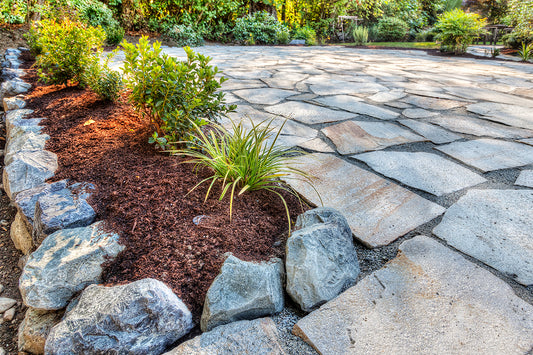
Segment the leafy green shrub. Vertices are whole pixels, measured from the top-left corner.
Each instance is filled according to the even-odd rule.
[[[514,31],[510,33],[503,36],[502,39],[503,42],[507,47],[515,49],[520,49],[523,43],[528,44],[533,43],[533,32],[529,34],[522,32]]]
[[[251,34],[255,42],[265,44],[273,44],[278,43],[278,38],[286,36],[279,33],[284,32],[289,33],[289,30],[283,25],[276,20],[273,16],[266,12],[262,11],[237,19],[236,24],[233,31],[235,39],[243,42],[249,39]]]
[[[122,77],[120,73],[109,68],[109,61],[112,57],[111,53],[102,64],[98,61],[93,63],[87,69],[84,73],[83,82],[90,87],[92,91],[98,95],[100,99],[108,101],[116,101],[120,97],[120,93],[123,87]]]
[[[384,17],[379,20],[377,27],[378,38],[382,41],[398,41],[404,39],[409,30],[409,26],[402,20],[398,18],[390,17]]]
[[[522,48],[518,51],[518,55],[524,62],[528,61],[533,58],[533,44],[530,44],[522,43]]]
[[[105,32],[100,28],[93,28],[82,23],[66,19],[61,23],[54,20],[44,20],[39,23],[37,28],[35,24],[30,36],[32,44],[31,45],[34,50],[40,50],[41,54],[36,57],[36,64],[40,78],[46,83],[55,84],[66,84],[70,80],[83,84],[84,71],[98,62],[105,36]]]
[[[213,175],[203,180],[197,185],[193,189],[205,183],[210,182],[205,198],[207,199],[216,181],[222,181],[222,191],[219,199],[222,200],[226,194],[230,192],[230,219],[232,212],[232,206],[236,190],[238,195],[248,191],[261,190],[267,190],[278,195],[282,201],[285,207],[289,224],[289,234],[290,232],[290,214],[285,199],[278,191],[283,190],[298,196],[289,186],[280,184],[279,179],[294,173],[312,186],[310,176],[303,171],[286,164],[291,159],[285,155],[289,152],[283,147],[275,145],[283,126],[276,131],[271,125],[272,121],[255,124],[252,121],[250,130],[245,129],[241,120],[237,125],[232,121],[232,129],[228,130],[220,125],[212,125],[212,129],[207,134],[196,124],[194,145],[188,149],[176,150],[171,153],[185,155],[191,157],[188,163],[206,167],[212,171]]]
[[[367,43],[368,43],[369,32],[367,28],[362,26],[356,26],[358,27],[354,27],[352,34],[352,35],[355,45],[363,45]]]
[[[420,31],[416,33],[415,37],[415,41],[418,42],[433,42],[435,38],[435,29],[431,28],[427,29],[425,29]]]
[[[201,126],[206,123],[205,118],[214,121],[221,115],[233,110],[235,106],[225,106],[224,96],[222,92],[217,92],[225,78],[217,80],[215,76],[219,73],[218,68],[209,65],[210,58],[194,52],[188,47],[184,48],[187,54],[187,61],[180,61],[167,55],[161,54],[161,43],[157,42],[150,46],[147,37],[142,37],[136,46],[123,41],[122,45],[125,54],[124,71],[126,87],[131,90],[129,98],[135,108],[148,118],[154,129],[154,133],[149,142],[158,144],[162,148],[167,148],[176,142],[189,139],[195,125]]]
[[[109,44],[118,44],[122,39],[124,35],[124,30],[120,25],[118,21],[113,18],[112,10],[105,4],[97,0],[76,0],[72,2],[79,15],[80,20],[92,27],[96,27],[101,26],[106,33],[106,42]]]
[[[0,24],[4,23],[9,24],[22,24],[25,20],[25,16],[27,9],[28,2],[23,0],[2,0],[0,3]]]
[[[441,41],[441,48],[446,51],[455,52],[456,54],[465,52],[467,48],[473,41],[477,37],[483,33],[487,22],[477,14],[471,13],[466,13],[460,9],[455,9],[445,13],[440,16],[438,21],[435,26],[438,33],[437,36],[437,40]]]
[[[201,34],[195,30],[192,26],[182,25],[173,25],[168,31],[164,32],[165,35],[171,38],[176,41],[179,46],[200,46],[204,44],[204,40]]]
[[[125,32],[125,31],[117,22],[117,24],[111,27],[109,27],[105,28],[106,36],[106,42],[111,45],[113,45],[117,44],[121,42],[124,36]]]
[[[281,44],[287,44],[289,43],[291,39],[290,34],[288,31],[278,31],[276,34],[276,43]]]
[[[305,40],[306,45],[316,45],[317,41],[316,36],[316,32],[311,27],[303,26],[305,27],[301,27],[297,28],[293,36],[294,39]]]

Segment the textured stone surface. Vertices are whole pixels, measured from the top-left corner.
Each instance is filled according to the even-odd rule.
[[[324,80],[314,81],[314,84],[310,85],[310,88],[313,93],[320,95],[339,95],[346,94],[369,93],[376,93],[382,91],[387,91],[386,87],[377,83],[366,83],[350,82],[338,80]]]
[[[305,311],[310,311],[335,297],[354,283],[360,271],[357,255],[354,247],[352,234],[346,218],[332,208],[318,208],[306,212],[298,217],[295,230],[287,241],[286,252],[287,292],[298,305]]]
[[[520,174],[515,183],[515,185],[523,186],[533,188],[533,170],[522,170]]]
[[[384,267],[363,279],[358,284],[298,322],[293,330],[322,354],[524,354],[533,348],[533,306],[518,298],[507,284],[490,273],[468,261],[461,256],[428,237],[419,236],[401,244],[399,255]]]
[[[20,98],[18,97],[7,97],[9,98],[4,97],[3,101],[3,105],[4,111],[8,111],[18,109],[22,109],[26,106],[26,102]]]
[[[268,262],[256,263],[242,261],[230,254],[225,261],[220,272],[211,285],[206,296],[200,325],[203,331],[208,331],[218,326],[240,320],[252,319],[280,312],[284,307],[283,284],[283,265],[281,259],[273,258]]]
[[[10,298],[0,297],[0,313],[3,313],[15,305],[16,305],[16,300]]]
[[[439,114],[438,113],[418,108],[409,108],[402,111],[402,115],[408,118],[415,119],[431,117],[437,116]]]
[[[338,111],[302,102],[286,102],[278,105],[266,107],[265,110],[273,114],[282,116],[307,124],[313,124],[333,122],[344,120],[356,117],[358,115],[342,111]]]
[[[46,151],[22,151],[13,155],[13,159],[10,165],[6,166],[3,173],[3,180],[4,188],[9,198],[13,199],[15,194],[21,191],[35,187],[44,183],[46,179],[52,177],[58,166],[56,154]]]
[[[464,102],[449,100],[433,98],[420,96],[414,96],[410,95],[402,100],[404,102],[420,107],[424,109],[433,110],[447,110],[455,108],[460,107],[468,103]]]
[[[18,193],[14,200],[15,205],[26,223],[28,229],[33,230],[35,215],[35,208],[39,198],[47,194],[52,194],[60,190],[66,189],[67,187],[68,180],[62,180],[50,184],[46,183],[31,189],[25,190]]]
[[[25,118],[33,113],[35,111],[28,109],[21,109],[19,110],[13,110],[9,112],[6,113],[5,117],[6,129],[6,133],[7,137],[10,137],[10,131],[13,126],[14,123],[19,121]]]
[[[44,150],[45,144],[50,139],[49,135],[45,134],[37,134],[33,132],[29,131],[13,139],[10,139],[5,149],[4,156],[4,161],[5,165],[9,165],[13,160],[13,156],[18,153],[22,151],[31,151]]]
[[[361,154],[354,156],[354,158],[362,161],[369,165],[372,169],[388,177],[399,181],[407,185],[430,193],[434,195],[439,196],[450,193],[485,182],[487,180],[468,169],[439,156],[435,154],[420,152],[411,153],[409,152],[386,152],[380,151]]]
[[[438,144],[448,143],[463,138],[460,135],[453,133],[434,125],[424,122],[408,119],[398,121],[403,125],[407,126],[418,134],[426,138],[432,142]]]
[[[290,96],[298,94],[298,92],[296,91],[278,89],[264,88],[260,88],[256,89],[244,89],[232,92],[236,95],[240,97],[246,101],[252,104],[257,104],[272,105],[276,104]]]
[[[525,285],[533,285],[533,236],[531,232],[533,228],[533,220],[530,215],[533,210],[533,190],[474,190],[469,191],[448,209],[441,222],[433,231],[434,234],[443,239],[449,244],[467,254],[504,273],[508,274],[518,282]]]
[[[36,251],[31,254],[25,266],[19,281],[19,287],[24,302],[27,306],[43,310],[57,310],[65,307],[74,294],[82,290],[89,285],[101,282],[102,263],[115,257],[124,247],[118,244],[119,235],[103,232],[99,222],[88,227],[60,230],[47,237]]]
[[[9,142],[10,142],[27,133],[32,132],[36,134],[41,134],[43,128],[39,125],[43,118],[32,118],[30,119],[23,119],[16,121],[11,122],[11,124],[6,123],[6,127],[11,127],[8,129],[7,138]],[[10,113],[18,110],[10,111],[9,110],[8,115]]]
[[[394,145],[426,140],[424,138],[409,131],[393,123],[382,122],[350,121],[346,121],[341,123],[323,128],[322,131],[335,145],[339,153],[343,155],[353,154],[368,151],[382,149]]]
[[[339,158],[325,154],[315,153],[295,159],[294,164],[300,168],[305,167],[306,172],[314,177],[313,184],[328,206],[336,209],[345,216],[355,237],[363,244],[372,248],[388,244],[417,227],[431,220],[444,212],[444,208],[374,174],[346,162]],[[316,206],[320,206],[321,202],[313,188],[303,181],[298,180],[295,175],[285,179],[295,190]]]
[[[523,98],[518,96],[507,94],[485,89],[472,87],[448,87],[444,89],[454,95],[468,99],[475,100],[488,101],[492,102],[489,104],[496,103],[501,103],[516,106],[528,107],[533,108],[533,100]]]
[[[0,97],[9,97],[14,96],[25,93],[31,88],[31,84],[24,82],[20,80],[12,79],[1,83],[0,88]],[[11,67],[14,69],[18,69],[19,68]]]
[[[456,142],[443,146],[435,148],[459,160],[484,172],[517,167],[533,163],[533,147],[518,143],[489,139],[479,139],[477,140],[462,142]]]
[[[66,313],[62,321],[51,330],[45,345],[45,353],[56,354],[78,354],[97,353],[160,354],[170,345],[190,331],[193,326],[191,313],[179,298],[163,283],[154,279],[143,279],[126,285],[107,287],[92,285],[86,288],[81,295],[76,305]]]
[[[334,149],[331,147],[321,139],[319,138],[314,138],[314,139],[300,143],[298,146],[302,148],[317,152],[332,153],[334,153]]]
[[[52,327],[59,323],[63,312],[40,311],[32,308],[28,308],[25,315],[24,319],[19,327],[18,334],[18,350],[28,352],[32,354],[44,354],[45,341]]]
[[[427,121],[438,125],[442,127],[456,132],[478,136],[487,136],[495,138],[518,138],[533,137],[533,131],[529,130],[512,127],[480,119],[467,116],[453,115],[440,115],[440,116],[428,119]]]
[[[467,106],[468,111],[483,115],[489,119],[494,121],[512,126],[529,129],[533,129],[533,121],[530,113],[533,108],[529,107],[529,108],[507,104],[489,103],[482,102],[484,103],[478,103]],[[533,99],[529,101],[533,103]]]
[[[217,355],[248,354],[267,355],[282,355],[286,354],[282,348],[278,338],[278,332],[274,323],[270,318],[263,318],[250,321],[243,320],[220,326],[212,330],[183,343],[164,355],[196,355],[194,354]]]
[[[20,211],[16,215],[10,229],[10,236],[16,248],[22,252],[23,254],[28,255],[32,251],[33,245],[33,241],[31,233],[28,229],[26,224]]]
[[[400,99],[406,96],[406,93],[401,89],[394,89],[396,90],[384,91],[383,91],[368,97],[370,100],[381,103],[388,102]]]
[[[344,95],[337,95],[339,96],[334,96],[315,99],[315,101],[327,106],[335,107],[351,112],[374,117],[385,120],[390,120],[395,118],[399,116],[399,113],[363,102],[361,99],[352,96]]]

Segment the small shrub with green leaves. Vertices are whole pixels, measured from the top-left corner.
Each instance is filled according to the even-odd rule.
[[[290,33],[287,31],[278,31],[276,34],[276,42],[279,44],[288,44],[291,40]]]
[[[274,44],[278,43],[278,38],[286,36],[279,33],[283,32],[290,33],[287,27],[277,21],[277,19],[265,11],[260,12],[256,12],[250,15],[237,19],[233,32],[234,36],[237,41],[245,42],[252,36],[255,42],[262,44]]]
[[[116,101],[120,97],[120,93],[123,87],[122,75],[117,71],[112,70],[109,66],[109,60],[112,58],[113,54],[109,54],[103,62],[98,61],[94,63],[85,71],[83,79],[84,83],[90,87],[92,91],[98,95],[100,99],[108,101]]]
[[[234,105],[226,106],[223,93],[217,91],[226,79],[222,77],[217,81],[218,68],[209,65],[210,58],[194,52],[188,47],[184,48],[187,54],[187,61],[182,61],[161,53],[161,43],[155,42],[152,47],[145,36],[140,39],[138,44],[134,45],[123,41],[122,45],[125,55],[123,71],[125,78],[126,87],[131,90],[129,98],[134,107],[150,120],[154,131],[149,143],[154,143],[164,149],[171,147],[176,142],[190,139],[195,126],[203,126],[207,120],[216,121],[218,117],[235,109]]]
[[[522,61],[526,62],[533,58],[533,43],[527,44],[524,41],[522,44],[522,48],[518,51],[518,55],[522,60]]]
[[[425,29],[420,31],[415,34],[415,41],[418,42],[433,42],[435,38],[435,29],[431,28],[427,29]]]
[[[40,78],[45,82],[51,84],[67,84],[69,80],[75,82],[83,84],[84,72],[90,67],[99,61],[99,56],[102,52],[102,48],[105,38],[105,33],[100,27],[96,28],[88,26],[80,22],[67,19],[61,22],[53,20],[43,20],[33,29],[30,36],[33,50],[37,49],[42,53],[36,57],[36,64]]]
[[[235,194],[240,195],[248,191],[261,190],[266,190],[276,194],[282,201],[285,207],[289,224],[289,234],[290,232],[290,215],[285,198],[277,191],[284,190],[299,197],[289,186],[281,184],[279,180],[292,174],[297,176],[312,185],[310,176],[301,170],[287,164],[290,160],[287,154],[293,153],[284,147],[276,145],[276,143],[284,124],[277,131],[271,126],[272,121],[255,124],[250,120],[251,128],[246,130],[242,120],[238,123],[231,121],[232,128],[229,130],[220,125],[213,125],[207,133],[195,124],[194,145],[186,149],[171,151],[173,153],[193,158],[186,162],[194,164],[198,167],[206,167],[213,172],[213,175],[201,181],[193,190],[204,183],[209,183],[205,199],[209,197],[211,190],[217,181],[222,181],[222,191],[219,199],[222,200],[229,191],[230,199],[230,219]]]
[[[398,41],[403,40],[406,36],[409,30],[408,24],[404,21],[398,18],[392,17],[384,17],[379,20],[377,27],[377,35],[381,41]]]
[[[368,43],[369,33],[368,28],[362,26],[358,26],[353,28],[352,35],[355,45],[363,45],[367,43]]]
[[[299,27],[295,32],[293,38],[296,39],[304,40],[306,41],[306,45],[316,45],[317,41],[316,36],[316,32],[310,27],[305,26],[303,27]]]
[[[435,28],[438,33],[437,36],[437,40],[441,42],[441,49],[445,51],[454,52],[457,54],[464,53],[473,40],[481,35],[486,30],[482,29],[486,26],[486,21],[477,14],[473,13],[466,13],[460,9],[455,9],[444,13],[440,16],[438,21],[435,25]]]
[[[204,44],[204,40],[201,34],[195,30],[192,26],[182,25],[175,25],[163,33],[167,36],[176,41],[179,46],[200,46]]]

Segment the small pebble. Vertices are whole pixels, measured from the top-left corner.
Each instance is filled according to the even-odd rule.
[[[0,313],[3,313],[14,306],[17,303],[16,300],[8,298],[0,297]]]
[[[3,319],[5,322],[9,322],[9,321],[13,320],[14,316],[15,316],[16,308],[14,307],[12,307],[4,313],[3,318]]]
[[[0,284],[0,295],[4,290],[5,289],[3,285]]]
[[[6,351],[1,347],[0,348],[0,355],[6,355]]]

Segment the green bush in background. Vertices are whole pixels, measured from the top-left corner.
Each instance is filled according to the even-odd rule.
[[[265,44],[274,44],[278,43],[278,38],[280,38],[280,32],[284,32],[289,33],[288,28],[282,24],[274,17],[266,12],[262,11],[237,19],[233,33],[236,40],[243,42],[249,40],[251,35],[256,43]]]
[[[355,45],[363,45],[367,43],[368,41],[369,36],[369,32],[367,28],[362,26],[358,26],[354,28],[352,32],[353,42],[354,40]]]
[[[398,18],[392,17],[384,17],[379,20],[377,27],[377,35],[380,41],[398,41],[404,39],[409,31],[409,27],[406,22]]]
[[[478,14],[470,13],[466,13],[460,9],[455,9],[445,13],[439,17],[439,21],[435,24],[435,29],[438,33],[437,38],[441,43],[441,50],[449,52],[453,52],[457,54],[464,53],[473,40],[485,32],[483,28],[486,26],[486,20],[481,18]]]
[[[190,46],[194,47],[203,45],[204,40],[201,34],[195,30],[192,26],[184,25],[175,25],[163,33],[167,36],[176,41],[179,46]]]
[[[310,27],[306,26],[302,27],[300,27],[295,30],[293,37],[294,39],[303,40],[305,40],[306,45],[316,45],[317,42],[315,30]]]

